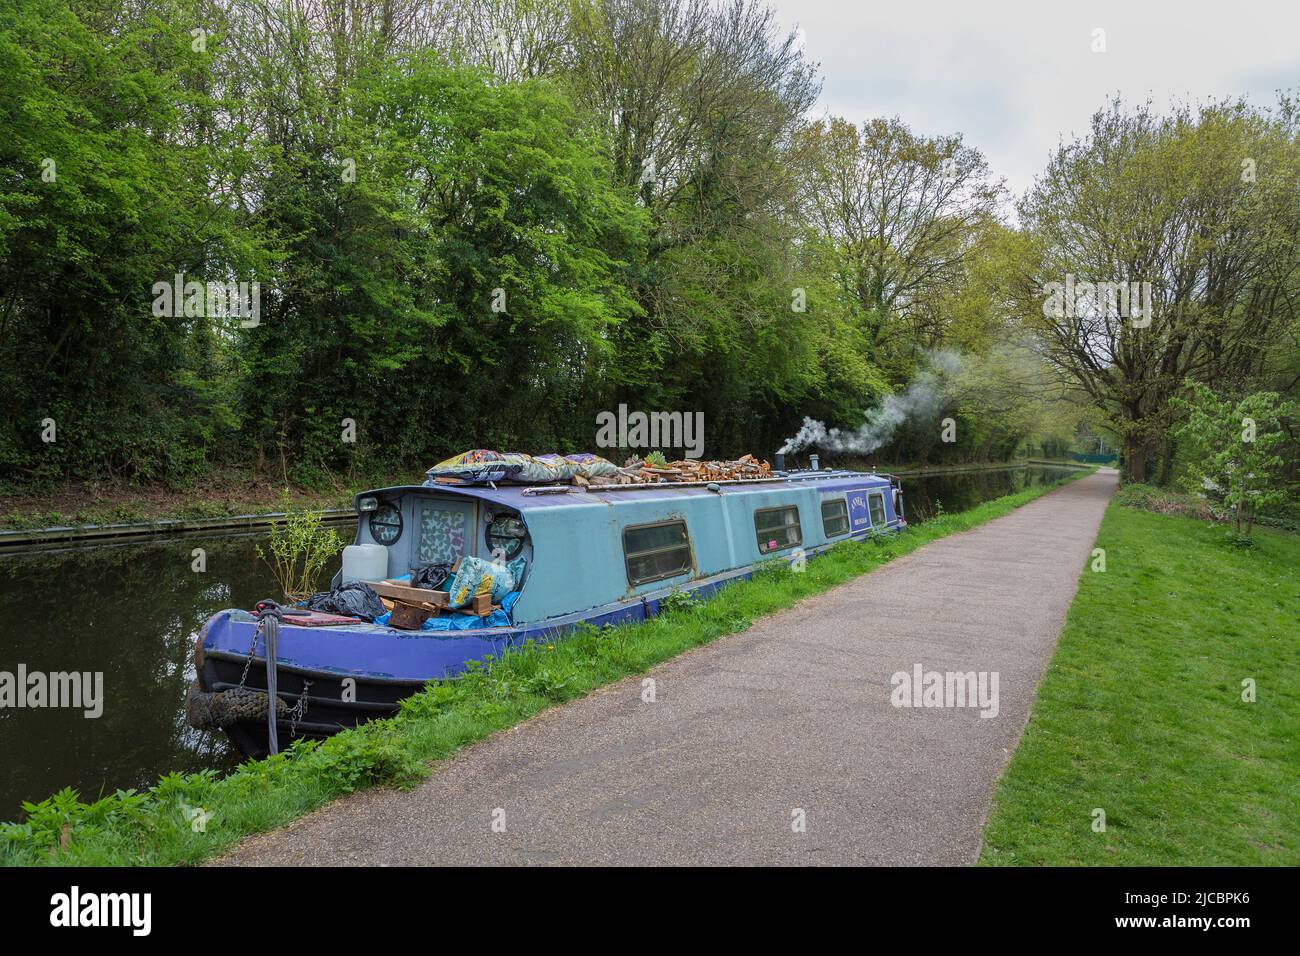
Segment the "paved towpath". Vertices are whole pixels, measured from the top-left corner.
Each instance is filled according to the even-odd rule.
[[[993,786],[1020,736],[1117,477],[1102,470],[969,532],[936,541],[877,570],[653,669],[658,701],[642,703],[642,676],[620,682],[468,748],[411,792],[372,791],[341,800],[276,832],[248,839],[219,864],[964,864],[975,860]],[[891,675],[919,664],[927,671],[998,672],[998,714],[985,719],[973,708],[908,709],[891,706]],[[505,832],[492,829],[496,809],[504,811]],[[795,831],[796,811],[802,811],[805,832]]]

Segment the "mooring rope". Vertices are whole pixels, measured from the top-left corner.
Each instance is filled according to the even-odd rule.
[[[276,702],[278,698],[277,680],[278,674],[277,660],[279,617],[278,613],[273,613],[264,618],[265,630],[267,686],[268,702],[268,748],[271,755],[278,755],[278,726]]]
[[[277,685],[278,669],[277,665],[278,631],[284,609],[276,602],[268,600],[258,603],[254,612],[258,619],[258,630],[262,631],[265,647],[266,672],[268,707],[267,715],[268,749],[271,756],[279,753],[278,740],[277,711],[278,691]]]

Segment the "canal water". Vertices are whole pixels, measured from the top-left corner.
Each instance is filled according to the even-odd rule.
[[[909,523],[918,524],[934,516],[941,508],[943,513],[953,513],[970,509],[983,502],[1033,487],[1053,482],[1079,469],[1036,465],[1025,467],[997,468],[929,475],[902,476],[905,515]]]
[[[47,550],[18,555],[0,555],[0,671],[17,672],[20,663],[30,672],[103,672],[103,714],[89,719],[81,710],[0,708],[0,820],[18,820],[22,800],[39,800],[68,785],[87,801],[120,788],[145,788],[166,772],[232,768],[239,759],[222,734],[194,731],[184,721],[183,700],[194,673],[191,651],[201,626],[215,611],[230,607],[250,608],[260,599],[277,596],[273,577],[255,552],[261,535],[224,535]],[[908,521],[919,524],[941,508],[949,513],[1062,476],[1070,469],[1033,466],[903,478]],[[196,549],[202,549],[205,570],[196,570]],[[350,541],[353,526],[339,525],[341,533]],[[337,568],[337,559],[322,575],[327,581]]]

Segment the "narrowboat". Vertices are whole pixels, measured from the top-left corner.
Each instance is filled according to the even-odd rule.
[[[776,471],[756,480],[579,487],[574,485],[426,484],[379,488],[356,496],[357,544],[381,545],[388,565],[373,572],[396,580],[419,566],[471,556],[506,558],[524,569],[515,591],[485,618],[458,616],[450,629],[400,630],[377,622],[298,627],[289,615],[277,627],[273,668],[266,668],[266,643],[254,613],[234,609],[218,612],[202,628],[194,651],[198,677],[186,709],[192,724],[206,728],[221,726],[243,753],[254,757],[268,751],[267,686],[271,678],[278,698],[276,732],[280,746],[295,737],[323,737],[362,722],[395,714],[400,701],[434,680],[454,678],[470,663],[530,641],[550,643],[582,623],[598,626],[639,622],[656,614],[664,597],[682,591],[703,598],[751,573],[761,562],[814,555],[838,543],[905,527],[901,483],[892,475],[827,469],[783,470],[779,457]],[[227,708],[225,719],[213,722],[213,698],[233,692],[261,697],[261,709]]]

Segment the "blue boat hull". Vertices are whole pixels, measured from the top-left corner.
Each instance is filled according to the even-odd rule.
[[[277,723],[281,748],[296,737],[321,738],[366,721],[395,715],[401,701],[433,681],[458,677],[471,663],[497,657],[530,641],[540,644],[558,641],[581,625],[600,627],[635,623],[655,615],[670,589],[655,594],[530,626],[440,632],[406,631],[366,624],[335,627],[296,627],[286,621],[279,629],[277,652],[277,694],[289,707],[301,706],[301,713]],[[265,645],[251,614],[237,610],[220,611],[206,623],[195,648],[199,692],[220,693],[241,687],[264,693],[266,689]],[[267,753],[267,730],[264,719],[240,721],[224,729],[243,754],[256,757]],[[748,569],[696,582],[679,590],[706,598],[725,585],[752,575]],[[253,664],[246,667],[251,649]]]

